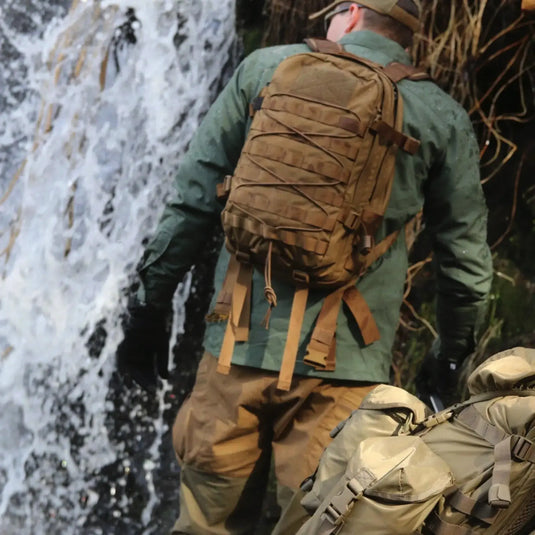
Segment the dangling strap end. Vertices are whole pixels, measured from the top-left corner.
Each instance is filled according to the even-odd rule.
[[[286,380],[282,380],[280,377],[277,384],[277,389],[284,391],[289,391],[291,387],[291,381]]]
[[[230,372],[230,366],[222,363],[218,363],[216,370],[219,373],[224,375],[228,375]]]

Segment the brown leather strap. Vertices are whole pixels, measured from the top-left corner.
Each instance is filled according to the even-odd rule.
[[[377,120],[370,126],[370,130],[376,132],[382,140],[394,144],[406,152],[412,155],[416,154],[421,144],[420,141],[397,130],[381,120]]]
[[[296,360],[303,320],[309,291],[307,286],[297,286],[294,295],[290,317],[285,347],[282,359],[277,388],[281,390],[288,391],[290,388]]]
[[[227,375],[230,370],[230,366],[236,341],[245,341],[248,339],[250,318],[250,300],[253,268],[251,264],[246,264],[240,263],[237,277],[232,294],[232,301],[229,318],[219,356],[217,372]]]
[[[391,62],[384,67],[383,71],[395,84],[404,79],[408,79],[414,81],[429,80],[431,78],[428,72],[412,65],[408,65],[397,62]]]
[[[356,286],[351,286],[344,291],[343,300],[349,308],[359,327],[364,343],[368,345],[380,339],[380,333],[372,314],[364,298]]]
[[[327,367],[327,361],[335,336],[338,316],[344,292],[344,288],[336,290],[325,297],[325,298],[309,343],[307,347],[304,363],[312,366],[316,369],[325,371]]]

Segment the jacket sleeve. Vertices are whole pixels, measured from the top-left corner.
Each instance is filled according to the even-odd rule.
[[[220,225],[219,218],[222,207],[216,197],[216,185],[228,174],[232,173],[240,154],[246,131],[250,95],[244,79],[246,67],[249,60],[245,60],[238,68],[201,123],[182,161],[175,180],[175,194],[166,205],[154,236],[146,248],[139,271],[142,283],[138,296],[144,301],[161,308],[169,306],[177,285],[196,259],[200,248],[207,243],[202,237],[211,235],[214,225]]]
[[[437,286],[437,321],[439,337],[439,358],[461,362],[474,348],[477,331],[483,320],[492,278],[492,264],[490,251],[487,242],[487,209],[480,181],[479,166],[479,151],[471,124],[465,112],[459,106],[450,123],[446,150],[442,155],[427,184],[424,209],[424,215],[432,240]]]

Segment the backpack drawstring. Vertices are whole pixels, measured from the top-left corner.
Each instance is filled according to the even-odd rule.
[[[271,285],[271,268],[272,246],[272,241],[269,241],[268,252],[266,258],[264,273],[265,278],[265,282],[264,295],[269,304],[268,309],[262,322],[261,325],[268,329],[271,312],[273,307],[277,306],[277,297],[275,292]]]

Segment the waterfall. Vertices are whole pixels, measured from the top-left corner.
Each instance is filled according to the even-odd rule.
[[[180,160],[200,120],[235,65],[234,0],[129,0],[17,1],[6,0],[0,10],[0,45],[10,53],[2,56],[0,142],[0,533],[21,535],[165,533],[176,515],[177,469],[170,450],[169,425],[183,389],[167,383],[154,398],[119,384],[115,374],[115,350],[122,337],[121,323],[143,242],[153,233]],[[191,276],[180,287],[175,300],[174,337],[184,332],[184,303],[190,288]],[[30,23],[17,28],[17,9]]]

